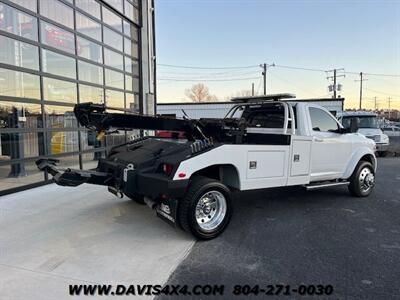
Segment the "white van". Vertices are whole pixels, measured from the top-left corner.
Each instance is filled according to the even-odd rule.
[[[350,126],[351,119],[356,118],[358,119],[358,132],[371,139],[376,143],[376,149],[379,156],[386,156],[388,151],[389,143],[389,139],[388,135],[383,133],[378,124],[378,115],[375,113],[363,111],[358,111],[354,112],[339,112],[336,116],[345,128]]]

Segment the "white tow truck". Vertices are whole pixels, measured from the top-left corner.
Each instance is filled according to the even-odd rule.
[[[348,128],[344,128],[330,112],[316,104],[296,102],[293,94],[277,94],[265,96],[232,99],[237,102],[223,119],[182,120],[124,114],[106,113],[106,108],[90,103],[76,105],[75,113],[81,125],[101,132],[114,128],[136,128],[156,130],[182,131],[188,139],[184,141],[157,137],[145,137],[113,148],[105,159],[101,159],[96,170],[58,170],[54,160],[42,159],[37,162],[39,168],[52,174],[59,185],[75,186],[84,183],[105,185],[116,195],[125,195],[140,203],[145,203],[156,210],[158,216],[202,239],[212,239],[224,230],[228,224],[232,213],[231,194],[238,191],[300,185],[308,189],[336,186],[347,186],[352,196],[365,197],[371,193],[374,187],[377,162],[375,155],[375,142],[358,133],[357,118],[351,121]]]

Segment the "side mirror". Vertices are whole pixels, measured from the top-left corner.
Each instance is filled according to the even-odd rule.
[[[349,129],[350,133],[356,133],[358,131],[359,127],[359,118],[355,117],[353,118],[351,118],[350,123],[350,127]]]

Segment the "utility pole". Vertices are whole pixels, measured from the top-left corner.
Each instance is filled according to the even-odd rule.
[[[342,85],[338,85],[337,82],[337,77],[345,77],[345,74],[338,75],[337,72],[338,71],[343,71],[344,73],[344,69],[342,68],[340,69],[336,69],[325,71],[328,72],[333,72],[333,76],[328,76],[327,79],[333,79],[333,84],[332,88],[333,92],[333,98],[335,99],[337,98],[337,94],[338,86],[342,87],[340,86]]]
[[[374,100],[375,113],[377,110],[377,98],[375,95]]]
[[[266,78],[267,68],[267,64],[265,63],[263,64],[261,64],[260,67],[263,68],[263,72],[262,72],[264,84],[264,95],[266,95]]]
[[[362,92],[363,86],[362,88],[363,81],[367,81],[367,79],[363,78],[363,72],[360,72],[359,74],[360,76],[360,80],[355,80],[360,82],[360,89],[359,108],[361,111],[362,107]]]
[[[389,110],[388,115],[389,120],[391,116],[391,97],[388,97]]]
[[[254,91],[255,93],[254,87],[255,89],[254,83],[252,83],[252,91],[251,89],[252,93],[252,96],[254,96]]]
[[[333,75],[334,79],[333,77],[334,83],[334,97],[332,98],[336,99],[336,89],[337,91],[336,86],[336,76],[337,72],[335,68],[334,71],[334,77]]]

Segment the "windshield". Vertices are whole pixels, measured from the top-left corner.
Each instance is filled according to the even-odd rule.
[[[342,125],[346,128],[350,128],[350,123],[352,118],[358,118],[359,122],[359,128],[379,128],[378,124],[377,123],[377,118],[374,116],[359,116],[357,117],[354,116],[350,117],[344,117],[342,121]]]

